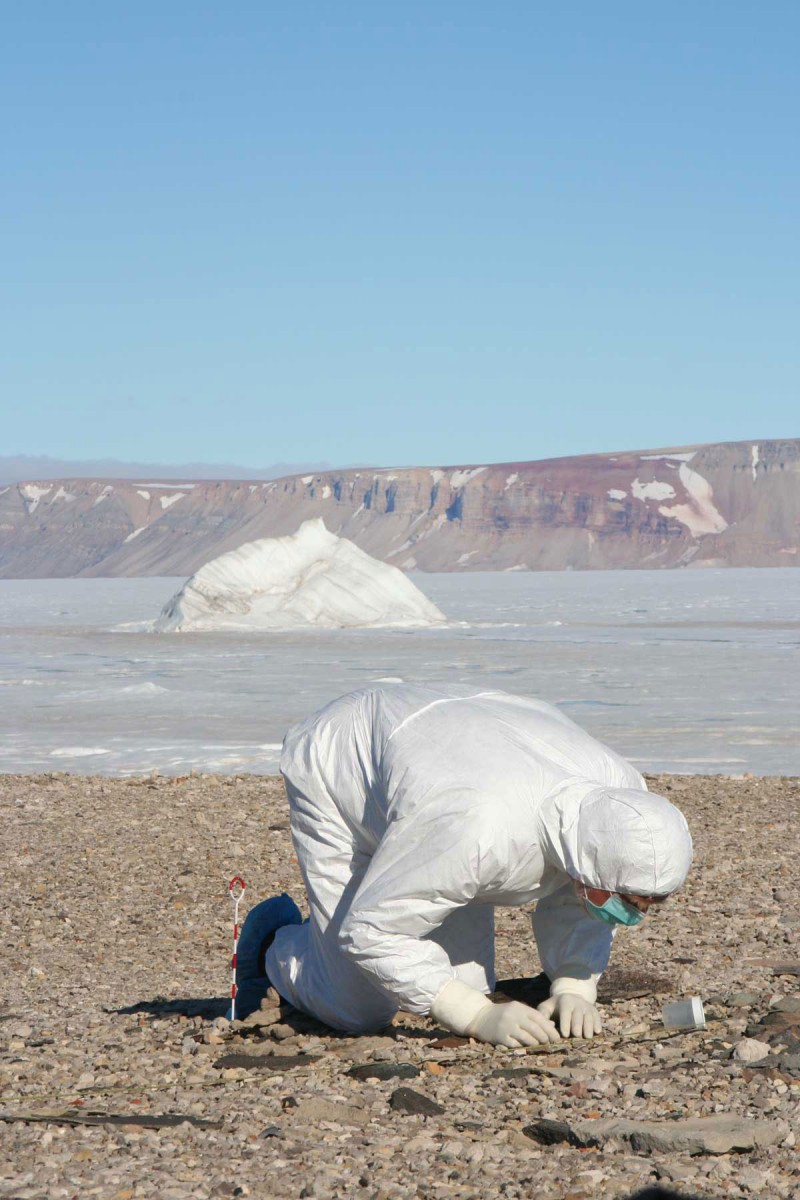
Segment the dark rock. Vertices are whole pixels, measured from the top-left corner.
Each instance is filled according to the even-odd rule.
[[[420,1068],[409,1062],[372,1062],[355,1065],[345,1073],[356,1080],[368,1080],[372,1079],[383,1081],[395,1078],[406,1079],[414,1078],[420,1075]]]
[[[772,971],[774,975],[781,975],[800,976],[800,964],[797,963],[793,964],[780,964],[773,966]]]
[[[391,1095],[389,1103],[393,1111],[411,1115],[433,1116],[444,1115],[445,1109],[427,1097],[409,1088],[398,1088]]]
[[[495,1078],[517,1079],[526,1078],[532,1073],[529,1067],[518,1067],[516,1068],[499,1068],[492,1071],[491,1076]]]
[[[310,1066],[319,1060],[320,1056],[308,1055],[250,1055],[239,1053],[232,1053],[223,1056],[214,1062],[214,1067],[219,1069],[232,1068],[259,1069],[280,1072],[300,1067]]]
[[[25,1112],[14,1114],[0,1112],[0,1122],[10,1123],[21,1122],[38,1122],[73,1125],[101,1126],[105,1125],[120,1126],[132,1126],[152,1129],[177,1127],[187,1122],[196,1127],[219,1129],[223,1122],[198,1118],[190,1114],[121,1114],[90,1112],[82,1113],[71,1111],[60,1113],[47,1113]]]
[[[283,1130],[279,1126],[273,1125],[267,1127],[263,1130],[261,1132],[259,1136],[263,1138],[280,1138],[284,1136]]]
[[[542,1145],[552,1145],[566,1142],[573,1145],[585,1145],[590,1144],[580,1141],[575,1141],[573,1132],[568,1122],[564,1121],[545,1118],[541,1118],[532,1124],[523,1128],[523,1134]]]
[[[789,1030],[800,1032],[800,1012],[784,1011],[773,1010],[765,1016],[762,1023],[766,1030],[781,1032]]]

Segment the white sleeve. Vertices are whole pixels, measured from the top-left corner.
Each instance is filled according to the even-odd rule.
[[[344,954],[358,965],[371,982],[395,1001],[399,1009],[426,1014],[445,984],[456,977],[454,968],[440,944],[425,937],[440,926],[451,912],[468,903],[502,877],[505,835],[485,806],[465,807],[463,794],[444,806],[438,797],[436,804],[390,822],[341,927],[339,944]]]
[[[551,980],[551,994],[556,995],[563,991],[576,990],[593,1004],[596,998],[597,981],[608,964],[614,931],[612,927],[587,913],[570,882],[555,892],[539,901],[532,916],[532,923],[542,968]],[[559,980],[579,981],[580,987],[571,988]]]

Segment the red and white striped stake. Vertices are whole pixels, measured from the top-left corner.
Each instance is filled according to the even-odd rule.
[[[245,894],[245,883],[241,877],[235,876],[230,882],[228,888],[229,896],[233,905],[233,949],[231,963],[231,1001],[230,1020],[234,1022],[236,1018],[237,976],[237,955],[239,935],[238,914],[239,905]],[[238,894],[233,891],[237,883],[240,888]]]

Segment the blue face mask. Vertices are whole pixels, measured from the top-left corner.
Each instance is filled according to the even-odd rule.
[[[626,902],[616,895],[612,895],[602,906],[595,905],[586,896],[582,897],[587,910],[591,915],[611,925],[635,926],[643,920],[645,914]]]

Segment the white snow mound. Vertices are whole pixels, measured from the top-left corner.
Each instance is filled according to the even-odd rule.
[[[201,568],[166,605],[154,626],[157,631],[269,630],[302,628],[417,627],[434,625],[446,619],[439,609],[397,568],[373,558],[352,543],[329,532],[321,518],[304,522],[295,535],[255,540],[212,560]]]

